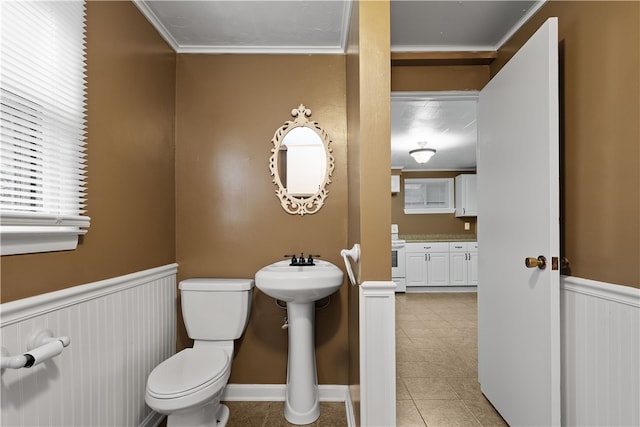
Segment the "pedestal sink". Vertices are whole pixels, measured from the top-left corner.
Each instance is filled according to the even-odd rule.
[[[314,260],[315,265],[293,266],[287,261],[282,261],[271,264],[258,271],[255,277],[256,286],[264,293],[287,303],[288,331],[288,357],[287,380],[284,415],[288,422],[295,424],[308,424],[314,422],[320,414],[315,355],[314,332],[315,301],[325,298],[339,289],[343,281],[343,273],[336,265],[326,261]]]

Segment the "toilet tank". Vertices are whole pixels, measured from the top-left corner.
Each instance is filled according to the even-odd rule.
[[[179,285],[181,296],[182,317],[189,337],[195,340],[225,341],[238,339],[242,334],[247,324],[250,312],[252,291],[254,284],[252,279],[193,278],[181,281]]]

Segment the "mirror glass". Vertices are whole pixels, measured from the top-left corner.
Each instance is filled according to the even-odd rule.
[[[297,109],[292,110],[291,114],[295,120],[288,121],[276,131],[272,140],[273,146],[270,161],[270,169],[274,184],[278,187],[275,193],[281,202],[283,209],[289,213],[303,215],[317,212],[323,204],[328,193],[326,187],[329,183],[334,167],[334,162],[330,145],[331,141],[326,132],[317,122],[310,121],[311,111],[301,104]]]
[[[279,169],[280,179],[289,195],[299,197],[311,196],[319,191],[324,181],[327,162],[323,143],[318,134],[308,127],[295,127],[289,131],[283,140],[280,149],[280,159],[284,165]]]

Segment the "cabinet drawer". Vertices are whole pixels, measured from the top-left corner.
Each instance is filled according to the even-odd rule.
[[[452,252],[466,252],[468,249],[468,242],[450,242],[449,245],[449,251]]]
[[[406,243],[406,252],[423,252],[421,253],[430,252],[449,252],[449,242],[423,242],[415,243],[417,242]]]
[[[478,243],[476,242],[468,242],[468,251],[471,252],[477,252],[478,250]]]

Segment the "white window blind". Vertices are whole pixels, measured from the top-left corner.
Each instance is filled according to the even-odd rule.
[[[405,214],[444,213],[450,213],[454,212],[453,186],[453,178],[414,178],[414,179],[404,179],[404,191],[405,201],[404,210]]]
[[[0,106],[0,229],[2,255],[72,249],[77,247],[78,235],[85,234],[90,218],[84,215],[85,167],[84,141],[85,125],[85,6],[83,1],[2,1],[1,19]]]

